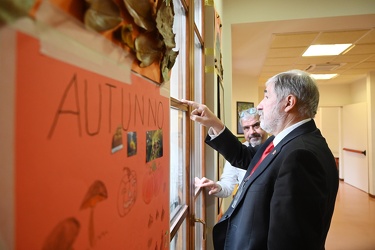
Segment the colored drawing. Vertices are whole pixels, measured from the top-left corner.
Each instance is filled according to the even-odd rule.
[[[153,177],[152,171],[144,175],[142,188],[142,193],[143,201],[147,204],[149,204],[151,201],[153,197],[154,175]]]
[[[134,205],[136,200],[137,192],[137,180],[135,171],[129,169],[129,168],[125,167],[124,170],[124,174],[121,180],[120,186],[119,188],[117,204],[118,210],[120,216],[123,217],[129,213]]]
[[[64,220],[59,223],[52,231],[47,238],[43,246],[42,250],[69,250],[73,249],[73,244],[79,233],[80,228],[80,224],[77,219],[76,219],[72,217]]]
[[[148,162],[155,159],[163,156],[163,137],[162,130],[156,130],[154,131],[147,131],[146,134],[146,162]]]
[[[148,248],[151,248],[154,243],[155,245],[154,249],[168,249],[169,245],[169,232],[168,230],[164,231],[162,229],[160,240],[158,239],[157,235],[154,235],[148,239],[148,244],[147,242]],[[152,214],[149,215],[148,224],[148,228],[151,230],[153,226],[159,219],[159,209],[157,209],[155,216],[154,218]],[[163,221],[165,212],[164,208],[162,206],[161,211],[162,209],[162,213],[160,217],[160,221]]]
[[[98,203],[108,198],[107,190],[103,182],[96,180],[90,187],[81,205],[80,210],[90,208],[90,212],[89,231],[89,238],[90,246],[94,246],[95,242],[94,220],[94,209],[97,204]]]
[[[136,154],[137,152],[137,133],[135,132],[128,132],[127,135],[127,144],[128,148],[127,152],[127,156],[132,156]]]
[[[152,162],[146,174],[144,175],[142,187],[142,194],[143,200],[147,205],[151,202],[153,198],[158,196],[160,192],[161,188],[163,184],[163,167],[162,169],[160,165],[158,166],[157,167],[155,162]]]
[[[122,125],[118,126],[114,135],[113,134],[112,143],[112,147],[111,152],[114,153],[122,149],[123,148],[122,135]]]

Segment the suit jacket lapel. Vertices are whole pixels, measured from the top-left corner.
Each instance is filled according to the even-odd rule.
[[[311,132],[317,129],[314,120],[312,120],[298,127],[291,132],[276,145],[276,146],[267,156],[261,163],[258,167],[258,168],[249,179],[243,187],[244,189],[238,202],[242,199],[246,192],[249,187],[259,175],[261,175],[264,170],[268,167],[274,158],[275,157],[276,157],[283,147],[285,145],[292,140],[298,136],[305,133]],[[258,154],[258,157],[254,158],[254,162],[253,160],[251,164],[253,166],[260,158],[260,154]],[[264,144],[268,146],[271,140],[272,141],[274,137],[271,139],[269,138]],[[249,170],[245,176],[245,179],[248,174],[249,174]]]

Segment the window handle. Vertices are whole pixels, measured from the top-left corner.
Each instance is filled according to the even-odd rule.
[[[204,220],[197,218],[193,219],[195,220],[195,222],[201,223],[203,226],[203,240],[206,240],[206,222]]]

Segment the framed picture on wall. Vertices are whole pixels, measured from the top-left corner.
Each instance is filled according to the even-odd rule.
[[[240,117],[240,113],[244,110],[254,107],[254,102],[237,102],[236,108],[237,114],[237,134],[244,134],[242,127],[239,121]]]

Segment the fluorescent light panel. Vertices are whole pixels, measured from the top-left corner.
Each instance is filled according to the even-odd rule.
[[[338,55],[349,48],[353,44],[327,44],[325,45],[312,45],[307,49],[303,55],[303,56],[307,57],[308,56],[323,56]]]
[[[317,80],[326,80],[331,79],[337,76],[339,74],[311,74],[312,77]]]

